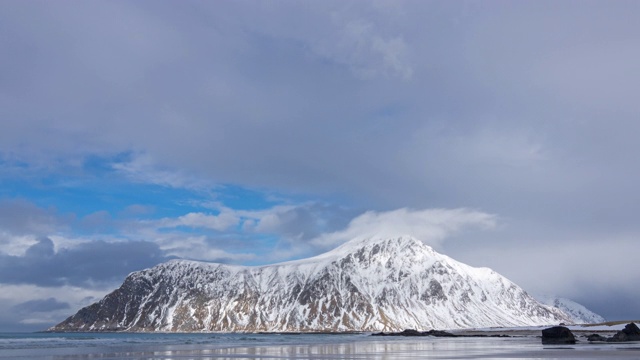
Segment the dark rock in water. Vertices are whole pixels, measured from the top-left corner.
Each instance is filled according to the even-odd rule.
[[[587,338],[588,341],[593,342],[598,342],[602,341],[611,342],[621,342],[636,341],[640,341],[640,328],[634,323],[628,323],[623,330],[619,331],[613,336],[609,338],[606,338],[600,335],[596,334],[589,335]]]
[[[623,330],[619,331],[612,337],[606,341],[613,342],[639,341],[640,341],[640,330],[635,323],[628,323]]]
[[[416,330],[410,329],[408,329],[401,332],[391,332],[385,333],[387,332],[372,333],[371,336],[418,336],[416,335],[402,335],[402,334],[416,333],[420,333]]]
[[[431,330],[422,332],[412,329],[407,329],[401,332],[393,332],[387,333],[383,332],[377,333],[372,334],[372,336],[424,336],[445,337],[455,337],[459,336],[445,331],[437,330]]]
[[[420,333],[419,331],[412,329],[407,329],[397,334],[400,336],[423,336],[421,331]]]
[[[455,337],[459,336],[445,331],[437,330],[431,330],[423,333],[427,336],[442,337]]]
[[[440,330],[433,330],[425,331],[421,332],[416,330],[408,329],[401,332],[391,332],[387,333],[383,332],[375,333],[371,334],[371,336],[421,336],[444,337],[460,337],[469,338],[490,337],[494,338],[511,337],[510,335],[502,334],[462,334],[455,334]]]
[[[576,340],[573,334],[567,327],[561,326],[556,326],[542,330],[542,344],[575,344]]]
[[[601,335],[597,334],[592,334],[588,336],[587,335],[587,340],[591,342],[603,342],[608,340],[607,338]]]

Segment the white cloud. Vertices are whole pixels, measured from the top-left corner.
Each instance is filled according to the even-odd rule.
[[[150,154],[144,153],[136,153],[129,161],[116,163],[112,164],[112,168],[132,180],[138,182],[158,185],[176,188],[183,188],[195,190],[208,190],[215,187],[215,183],[203,179],[192,175],[188,175],[183,171],[175,169],[164,168],[157,163]]]
[[[279,239],[273,254],[269,255],[271,259],[283,260],[304,254],[308,255],[334,247],[341,243],[357,237],[378,235],[383,236],[394,236],[400,234],[411,235],[433,246],[439,246],[444,239],[468,228],[474,227],[484,229],[496,227],[497,217],[491,214],[467,209],[436,209],[416,210],[404,208],[383,212],[369,211],[354,218],[349,211],[319,204],[306,203],[297,205],[282,205],[262,210],[235,210],[220,206],[218,215],[199,213],[191,213],[175,218],[167,218],[156,221],[147,222],[136,236],[147,239],[152,238],[167,254],[183,258],[213,261],[228,261],[239,262],[251,260],[256,256],[249,253],[232,253],[222,250],[233,243],[234,236],[239,239],[257,235],[276,235]],[[214,238],[182,232],[180,226],[215,230],[227,233]],[[173,229],[169,233],[156,231],[158,228]],[[237,240],[246,250],[246,240]]]
[[[17,236],[4,232],[0,232],[0,253],[4,253],[8,255],[15,256],[20,256],[24,255],[28,248],[37,243],[37,237],[33,235],[29,235]]]
[[[304,208],[304,205],[294,206],[288,206],[285,205],[281,206],[276,206],[266,211],[247,212],[247,211],[241,212],[247,217],[253,220],[257,223],[255,230],[257,232],[265,232],[269,233],[276,232],[289,220],[291,220],[292,214],[297,209]]]
[[[407,45],[401,36],[388,39],[378,38],[374,38],[372,44],[372,49],[382,55],[383,65],[387,73],[396,74],[407,80],[411,78],[413,74],[413,70],[410,65],[408,65],[405,59],[407,51],[406,50]]]
[[[176,256],[180,258],[195,260],[221,262],[243,262],[252,260],[258,255],[251,253],[231,253],[213,246],[208,240],[207,236],[188,236],[172,234],[156,239],[160,247],[168,256]],[[233,240],[226,240],[227,243],[233,242]]]
[[[469,227],[492,228],[496,226],[497,216],[482,212],[466,209],[437,209],[415,210],[403,208],[392,211],[382,212],[369,211],[353,219],[345,230],[324,234],[312,240],[313,245],[325,247],[331,247],[357,237],[379,236],[411,235],[432,246],[439,246],[445,238]]]
[[[395,25],[404,21],[406,14],[398,7],[385,5],[362,3],[356,6],[341,2],[336,3],[326,2],[314,2],[301,5],[289,3],[272,4],[255,11],[243,10],[244,17],[249,19],[243,25],[248,29],[275,39],[291,39],[304,46],[307,55],[311,54],[331,63],[350,70],[352,74],[361,79],[398,78],[408,81],[413,75],[413,67],[408,50],[409,46],[404,37],[404,31]],[[297,16],[282,16],[293,11]],[[271,21],[272,18],[281,18],[278,22]]]
[[[407,81],[413,76],[413,70],[408,60],[407,51],[407,45],[401,35],[392,36],[387,34],[374,22],[355,17],[348,13],[334,13],[332,17],[333,22],[339,30],[335,34],[335,40],[324,34],[325,38],[321,38],[311,42],[318,53],[340,63],[346,64],[358,75],[365,78],[372,78],[381,76],[398,77]]]
[[[55,252],[63,250],[73,249],[78,247],[80,245],[89,243],[93,241],[100,240],[112,243],[126,241],[125,239],[115,237],[101,236],[99,235],[95,238],[83,236],[84,237],[69,235],[49,235],[48,238],[53,241]]]
[[[196,228],[205,228],[220,231],[226,230],[238,224],[240,219],[234,212],[225,210],[216,215],[205,214],[200,212],[196,213],[189,213],[172,220],[163,220],[161,222],[164,227],[173,227],[184,226]]]

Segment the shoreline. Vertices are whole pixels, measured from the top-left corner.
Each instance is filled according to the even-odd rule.
[[[471,328],[455,329],[434,329],[424,330],[406,329],[398,331],[332,331],[328,330],[310,331],[198,331],[142,331],[120,330],[47,330],[35,331],[31,333],[94,333],[98,334],[103,333],[158,334],[254,334],[277,335],[352,335],[383,333],[391,334],[411,330],[421,332],[432,332],[432,334],[426,334],[425,336],[431,335],[437,337],[436,332],[444,332],[459,336],[475,336],[489,333],[499,335],[503,334],[507,335],[530,334],[534,332],[539,332],[546,328],[557,325],[550,324],[548,325],[513,327]],[[621,320],[595,324],[588,324],[566,325],[573,333],[603,333],[610,332],[614,333],[623,329],[626,324],[633,323],[640,324],[640,320]]]

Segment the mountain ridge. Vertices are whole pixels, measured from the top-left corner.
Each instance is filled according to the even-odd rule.
[[[569,316],[575,324],[593,324],[602,323],[606,321],[603,317],[595,313],[584,306],[570,299],[556,296],[546,295],[535,295],[536,300],[543,304],[554,307],[559,309]]]
[[[541,304],[514,283],[488,268],[475,268],[438,253],[417,239],[407,236],[391,238],[357,238],[330,251],[312,258],[253,267],[180,260],[173,260],[129,275],[120,288],[50,329],[54,331],[311,331],[396,331],[408,328],[421,329],[448,329],[478,327],[544,325],[570,321],[568,316],[555,308]]]

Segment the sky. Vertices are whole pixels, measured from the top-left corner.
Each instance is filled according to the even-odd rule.
[[[0,331],[32,331],[46,329],[117,288],[128,273],[176,258],[249,265],[267,264],[320,254],[354,237],[381,234],[413,235],[438,251],[473,266],[491,267],[533,294],[550,294],[570,298],[611,320],[640,318],[640,241],[640,117],[640,30],[638,1],[416,1],[74,1],[1,0],[0,6]]]

